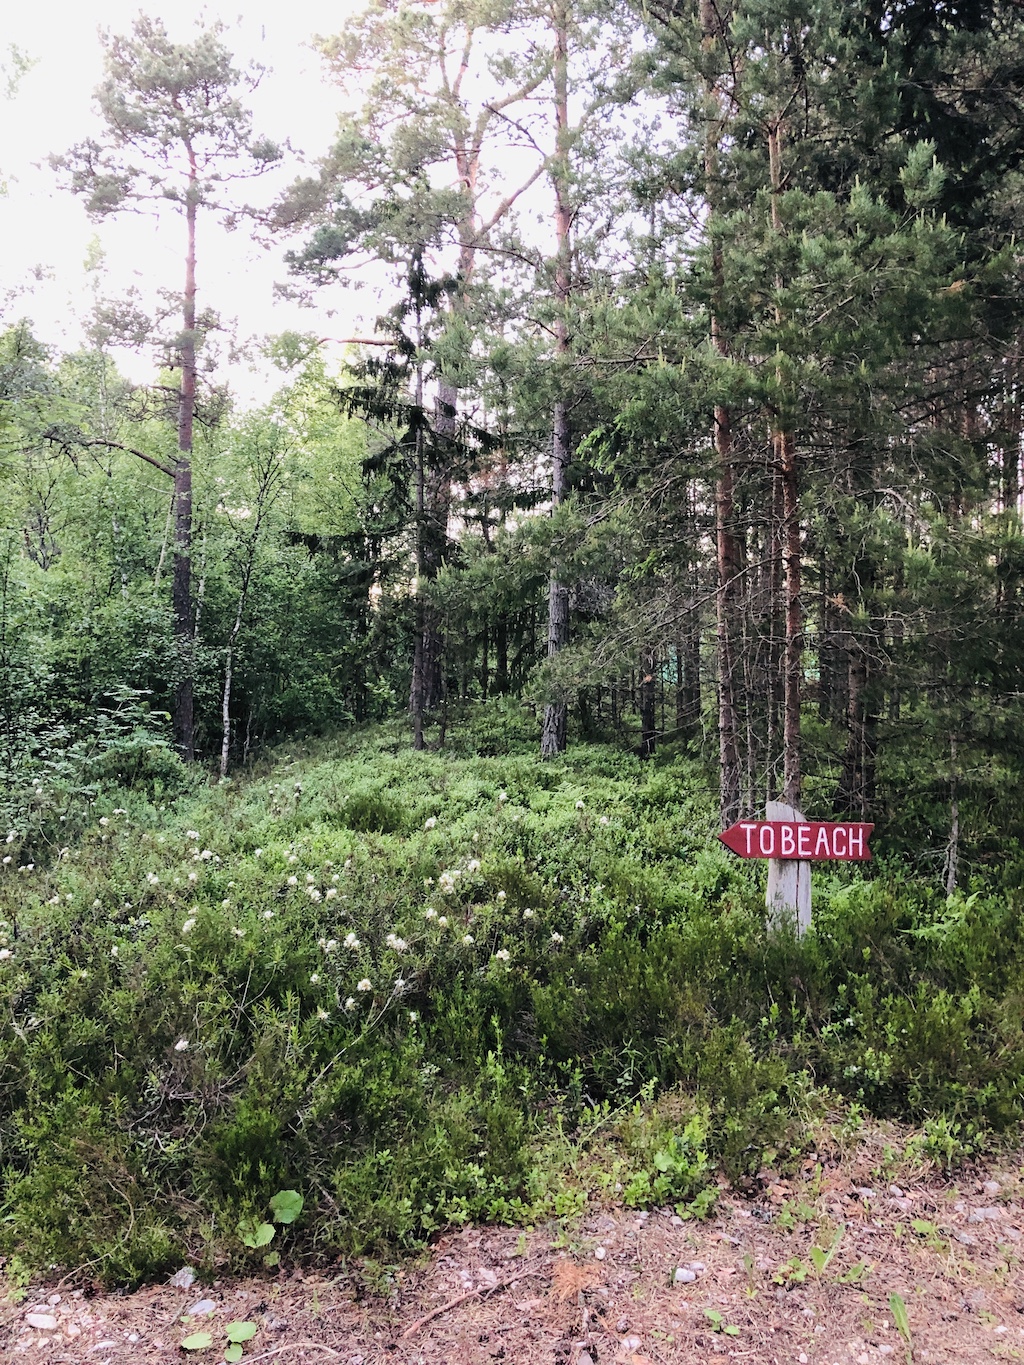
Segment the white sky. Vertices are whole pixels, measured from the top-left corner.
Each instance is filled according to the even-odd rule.
[[[17,5],[11,0],[0,28],[0,49],[14,43],[37,62],[10,103],[0,100],[0,172],[9,186],[0,202],[0,300],[19,294],[2,308],[5,322],[29,316],[40,339],[61,349],[73,348],[81,341],[80,319],[91,303],[84,263],[89,242],[97,235],[107,256],[103,294],[114,297],[135,283],[147,303],[153,287],[181,288],[184,228],[176,214],[165,214],[163,221],[126,215],[92,224],[77,198],[59,189],[45,160],[100,128],[92,106],[92,92],[102,77],[102,52],[96,31],[101,27],[127,33],[140,5],[137,0],[61,0]],[[240,17],[238,0],[176,0],[173,8],[164,2],[141,7],[163,19],[172,37],[188,39],[197,16],[222,20],[230,27],[224,38],[241,67],[254,58],[270,69],[252,98],[256,131],[290,142],[311,159],[328,148],[342,95],[322,80],[320,59],[308,46],[311,35],[336,33],[359,0],[246,0],[246,14]],[[250,241],[244,228],[228,236],[210,216],[200,227],[198,281],[201,303],[237,319],[242,337],[292,329],[333,334],[371,325],[378,310],[371,295],[323,298],[323,309],[310,310],[273,298],[273,282],[287,279],[282,257],[286,243],[266,251]],[[227,378],[244,402],[267,392],[256,375],[235,369]],[[138,380],[151,376],[153,359],[120,354],[119,363]],[[262,181],[270,195],[301,171],[293,158],[272,185]],[[343,309],[342,319],[325,322],[327,302]]]

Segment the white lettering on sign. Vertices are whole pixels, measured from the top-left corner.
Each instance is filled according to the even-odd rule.
[[[796,845],[793,826],[789,824],[782,824],[780,827],[781,841],[781,855],[784,857],[790,857],[795,853]]]
[[[855,826],[849,830],[849,857],[863,857],[863,831]]]
[[[836,825],[833,831],[833,856],[837,858],[847,858],[847,835],[848,831],[846,827],[842,825]],[[840,846],[840,838],[842,841],[842,846]]]
[[[775,849],[775,832],[774,827],[770,824],[761,824],[759,832],[759,846],[762,856],[770,857],[774,855]]]
[[[802,823],[797,826],[797,841],[799,857],[806,858],[811,855],[810,840],[811,833],[809,824]]]
[[[752,834],[757,828],[757,824],[753,822],[741,822],[740,827],[745,833],[746,837],[746,853],[749,857],[753,852],[752,845]]]
[[[819,824],[817,838],[814,851],[815,858],[822,857],[827,859],[832,857],[832,853],[829,845],[828,832],[827,826]]]

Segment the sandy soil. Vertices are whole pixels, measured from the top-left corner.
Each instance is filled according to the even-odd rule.
[[[389,1365],[474,1365],[497,1361],[544,1365],[693,1365],[732,1360],[761,1365],[865,1365],[886,1360],[959,1364],[1024,1359],[1024,1179],[1016,1161],[951,1181],[922,1177],[903,1186],[872,1184],[854,1161],[782,1181],[765,1172],[752,1199],[723,1190],[715,1217],[704,1223],[684,1222],[671,1211],[605,1210],[524,1233],[502,1228],[471,1228],[444,1235],[421,1260],[369,1277],[354,1266],[316,1275],[291,1269],[271,1278],[150,1287],[131,1294],[93,1294],[70,1283],[34,1286],[21,1301],[0,1307],[0,1359],[90,1365],[222,1360],[227,1322],[249,1320],[259,1327],[244,1349],[244,1360]],[[901,1295],[909,1318],[910,1347],[897,1329],[889,1297]],[[211,1349],[186,1353],[179,1345],[190,1333],[206,1330],[215,1337]]]

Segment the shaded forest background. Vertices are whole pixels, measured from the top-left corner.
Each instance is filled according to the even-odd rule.
[[[644,757],[687,752],[716,776],[723,822],[781,796],[816,816],[866,817],[949,893],[976,872],[1016,878],[1023,733],[1020,257],[1023,13],[1016,3],[899,3],[455,4],[375,5],[319,45],[344,113],[330,154],[267,211],[247,206],[247,181],[290,155],[253,131],[245,100],[260,73],[234,67],[228,33],[214,25],[183,45],[142,15],[129,36],[106,35],[107,77],[97,94],[106,134],[54,155],[54,175],[99,218],[160,201],[181,214],[182,267],[159,318],[103,293],[102,258],[88,262],[97,297],[82,350],[55,355],[8,303],[0,366],[0,818],[43,848],[59,843],[106,779],[169,784],[191,760],[229,774],[269,742],[409,711],[413,744],[443,747],[467,706],[486,698],[495,709],[492,748],[531,732],[548,758],[579,740],[630,744]],[[203,235],[242,225],[288,247],[289,289],[317,297],[371,274],[390,281],[394,307],[366,325],[337,370],[317,335],[267,338],[261,352],[280,372],[258,408],[239,410],[202,265]],[[127,343],[155,354],[154,383],[129,383],[112,354]]]

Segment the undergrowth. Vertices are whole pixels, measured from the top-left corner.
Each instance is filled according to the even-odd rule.
[[[10,831],[0,881],[0,1162],[4,1176],[0,1247],[16,1275],[62,1266],[109,1284],[133,1284],[189,1261],[210,1270],[258,1265],[267,1253],[252,1236],[281,1190],[302,1193],[302,1214],[280,1231],[273,1257],[387,1256],[418,1245],[449,1223],[568,1216],[600,1196],[702,1216],[713,1206],[720,1171],[740,1188],[767,1162],[797,1162],[814,1140],[816,1119],[841,1095],[860,1112],[917,1122],[920,1153],[948,1165],[1022,1118],[1024,972],[1015,892],[944,897],[894,863],[815,874],[815,929],[801,941],[765,929],[761,867],[740,862],[716,845],[714,804],[698,765],[681,757],[647,766],[617,751],[579,746],[563,762],[542,764],[530,755],[417,754],[383,728],[308,747],[289,746],[244,779],[165,795],[138,784],[96,797],[78,836],[48,856],[35,828]]]

